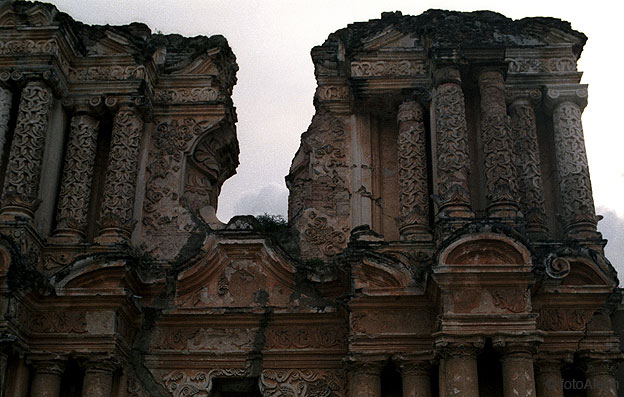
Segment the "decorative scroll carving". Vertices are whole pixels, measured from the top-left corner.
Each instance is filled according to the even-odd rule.
[[[0,165],[3,159],[4,147],[6,143],[6,136],[9,131],[9,125],[10,113],[12,102],[12,94],[10,90],[0,87]]]
[[[162,381],[168,391],[171,392],[173,397],[200,396],[209,396],[213,386],[212,382],[215,377],[243,377],[249,375],[249,370],[245,368],[242,369],[215,369],[208,371],[192,371],[194,370],[184,371],[176,370],[165,375],[162,379]]]
[[[267,338],[266,349],[325,349],[346,347],[346,331],[343,327],[329,326],[315,326],[313,327],[280,327],[270,328],[267,332]]]
[[[336,85],[330,86],[318,86],[316,92],[316,97],[321,100],[329,101],[334,100],[343,100],[348,98],[349,94],[349,87],[345,85],[346,86]]]
[[[518,313],[530,310],[529,303],[530,294],[528,290],[520,290],[511,288],[513,289],[497,289],[490,291],[493,299],[494,305],[501,308],[509,311],[513,313]]]
[[[93,67],[74,69],[70,69],[69,76],[71,80],[89,81],[94,80],[118,80],[141,79],[145,77],[145,66],[93,66]]]
[[[571,237],[587,235],[588,232],[590,236],[596,231],[596,219],[590,179],[581,121],[581,110],[577,104],[570,102],[563,102],[556,107],[553,114],[554,124],[554,136],[560,194],[561,210],[567,234]]]
[[[570,263],[567,259],[563,258],[551,254],[546,257],[545,262],[546,274],[550,277],[556,279],[562,279],[566,277],[570,273],[571,267]]]
[[[52,312],[30,313],[28,320],[28,327],[32,333],[84,333],[88,332],[85,312],[70,312],[50,311]]]
[[[482,71],[479,76],[479,85],[481,97],[481,134],[485,159],[484,166],[486,197],[488,201],[488,207],[489,215],[493,217],[515,217],[517,210],[516,202],[518,191],[516,174],[513,159],[513,147],[509,117],[507,116],[503,74],[497,71]]]
[[[429,195],[427,181],[427,163],[425,130],[423,120],[423,106],[414,101],[406,101],[399,108],[397,119],[399,124],[398,145],[399,187],[399,230],[403,239],[412,240],[431,239],[431,234],[428,227],[429,205]]]
[[[343,383],[344,375],[338,371],[318,370],[312,370],[308,369],[300,370],[278,370],[264,369],[260,379],[260,388],[263,396],[272,397],[284,396],[295,397],[340,397],[345,395],[344,392],[345,387]]]
[[[316,215],[315,213],[311,213],[310,216],[312,222],[308,223],[304,231],[305,240],[310,244],[319,247],[324,255],[329,256],[333,256],[340,252],[344,247],[346,243],[346,238],[345,233],[336,230],[329,226],[326,217]]]
[[[513,101],[509,108],[511,120],[511,130],[514,143],[514,163],[518,177],[519,189],[521,196],[520,207],[526,218],[528,232],[542,234],[547,232],[545,203],[536,128],[536,121],[533,107],[528,98],[520,98]]]
[[[199,88],[156,89],[154,95],[155,101],[163,102],[178,103],[211,102],[225,99],[224,96],[216,89],[211,87],[203,87]]]
[[[523,73],[527,74],[540,73],[559,73],[574,72],[577,70],[576,65],[576,59],[569,57],[561,57],[557,58],[519,58],[509,59],[508,73]]]
[[[0,41],[0,55],[22,55],[43,53],[48,54],[58,54],[58,45],[54,39],[49,40],[22,40]]]
[[[425,66],[423,61],[405,60],[400,61],[365,61],[351,62],[351,77],[373,77],[396,76],[412,76],[425,74],[426,72]]]
[[[468,175],[470,171],[470,164],[468,152],[467,127],[465,113],[464,95],[459,84],[449,82],[441,85],[434,90],[433,103],[436,133],[437,151],[437,161],[438,193],[441,201],[439,211],[447,210],[464,215],[471,215],[468,182]]]
[[[593,315],[593,310],[573,309],[561,309],[549,308],[547,309],[540,309],[537,321],[537,325],[539,329],[550,331],[583,331]]]
[[[50,110],[52,106],[53,96],[51,90],[41,82],[33,81],[28,83],[22,92],[14,135],[4,182],[3,207],[10,205],[18,208],[31,218],[38,204],[37,194],[42,167],[45,138]]]
[[[240,352],[250,351],[252,347],[257,329],[253,328],[248,329],[216,328],[203,328],[191,327],[186,328],[161,329],[155,335],[151,344],[151,348],[162,350],[208,351],[227,352],[235,351]]]
[[[104,195],[102,203],[100,219],[102,229],[116,229],[127,238],[131,232],[132,226],[132,217],[135,193],[140,139],[142,131],[142,122],[138,114],[132,109],[125,108],[119,110],[115,116],[113,126],[111,147],[105,180]]]
[[[57,233],[68,229],[80,236],[82,235],[86,226],[96,150],[99,121],[88,115],[77,115],[72,118],[70,130],[70,136],[65,158],[65,162],[58,206],[58,228]]]

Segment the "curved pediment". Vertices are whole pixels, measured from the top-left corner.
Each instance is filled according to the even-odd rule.
[[[526,247],[506,236],[490,233],[480,233],[462,237],[451,244],[439,254],[439,265],[471,265],[475,266],[482,265],[531,265],[531,258],[530,253]]]
[[[181,310],[190,309],[227,308],[237,307],[248,308],[298,306],[298,297],[303,297],[302,293],[298,291],[295,285],[295,269],[284,257],[268,246],[263,238],[236,238],[230,239],[211,236],[202,249],[206,254],[185,270],[178,274],[175,303]]]

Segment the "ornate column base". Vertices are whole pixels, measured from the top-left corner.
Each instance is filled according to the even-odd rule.
[[[99,235],[94,240],[96,243],[104,245],[113,245],[127,242],[131,237],[131,235],[135,221],[124,222],[109,218],[102,221]]]
[[[35,212],[40,204],[40,200],[36,198],[26,198],[20,197],[8,191],[3,198],[2,207],[0,210],[0,221],[8,221],[8,222],[20,220],[28,220],[33,221]]]
[[[420,225],[410,225],[400,229],[400,235],[402,241],[422,241],[429,242],[433,240],[433,235],[431,230],[429,227]]]

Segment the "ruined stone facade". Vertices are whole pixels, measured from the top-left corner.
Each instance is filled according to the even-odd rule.
[[[312,51],[318,85],[315,97],[316,112],[287,177],[290,194],[288,227],[268,227],[252,217],[240,216],[223,225],[214,216],[220,187],[237,167],[236,114],[230,97],[238,65],[225,39],[152,34],[145,25],[85,26],[44,3],[4,2],[0,14],[0,396],[302,396],[571,396],[565,382],[582,380],[593,385],[583,396],[617,396],[613,367],[622,355],[610,318],[619,301],[616,273],[602,253],[605,242],[597,231],[580,116],[588,96],[575,65],[586,38],[559,20],[541,18],[512,21],[492,12],[460,13],[433,10],[415,18],[394,13],[338,31]]]

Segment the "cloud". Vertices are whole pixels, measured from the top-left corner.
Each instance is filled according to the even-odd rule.
[[[604,219],[599,222],[598,229],[609,242],[605,248],[605,254],[618,272],[620,280],[624,280],[624,217],[618,216],[616,212],[604,207],[599,207],[597,210],[598,213],[603,215]]]
[[[235,214],[240,215],[260,215],[266,213],[273,215],[283,215],[286,219],[287,213],[288,190],[285,187],[274,184],[263,185],[259,190],[250,191],[243,193],[233,205]]]

